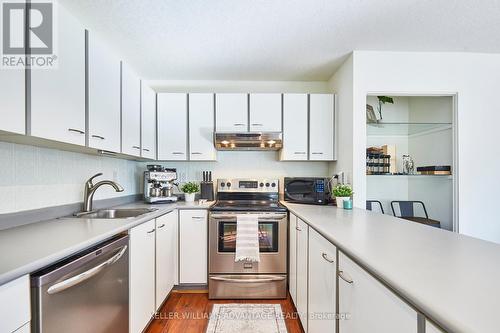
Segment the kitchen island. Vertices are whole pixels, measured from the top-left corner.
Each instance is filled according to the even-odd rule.
[[[448,332],[498,332],[497,314],[500,291],[497,284],[500,279],[500,245],[451,232],[434,228],[389,216],[361,209],[345,210],[330,206],[319,206],[296,204],[282,202],[289,211],[330,242],[342,253],[346,255],[393,292],[419,314],[423,315]]]

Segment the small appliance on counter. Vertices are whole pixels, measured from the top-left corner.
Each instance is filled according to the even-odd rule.
[[[331,201],[330,178],[306,177],[284,177],[284,200],[289,202],[309,204],[319,204],[326,205]]]
[[[214,199],[214,188],[212,178],[212,172],[210,171],[203,171],[203,180],[200,184],[201,191],[200,195],[200,199],[204,199],[209,201],[213,201]]]
[[[144,171],[144,201],[147,203],[168,203],[175,202],[179,199],[173,193],[173,187],[178,185],[175,181],[177,177],[176,169],[165,168],[160,165],[147,165],[148,171]]]

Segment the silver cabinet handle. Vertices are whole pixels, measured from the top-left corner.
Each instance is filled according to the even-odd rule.
[[[173,155],[184,155],[184,153],[182,152],[172,152]]]
[[[263,124],[259,123],[253,123],[252,126],[263,126]]]
[[[240,123],[237,123],[233,124],[233,126],[246,126],[246,124]]]
[[[97,135],[92,135],[93,138],[97,138],[102,140],[106,140],[105,139],[103,136]]]
[[[191,152],[192,155],[201,155],[204,153],[198,152]]]
[[[341,279],[350,284],[352,284],[354,281],[348,277],[345,276],[343,271],[340,270],[338,273],[338,275]]]
[[[75,132],[81,134],[85,134],[85,132],[81,130],[72,128],[68,128],[68,131],[73,132]]]
[[[307,153],[305,152],[294,152],[294,154],[299,155],[303,155]]]
[[[143,148],[144,151],[149,152],[150,150],[146,148]]]
[[[298,231],[302,231],[302,229],[297,226],[294,228]]]
[[[213,276],[209,278],[212,280],[225,282],[240,283],[261,283],[270,282],[281,281],[285,280],[285,277],[273,277],[258,279],[234,279],[232,278],[218,277]]]
[[[326,253],[323,252],[322,255],[323,259],[330,263],[334,263],[334,260],[329,259]]]
[[[321,155],[324,153],[322,152],[312,152],[313,155]]]
[[[120,259],[128,248],[125,244],[120,251],[112,257],[104,262],[84,272],[72,277],[55,284],[48,288],[47,293],[50,294],[55,294],[59,292],[63,291],[71,287],[81,283],[91,278],[96,275],[108,266],[112,265]]]
[[[193,216],[192,219],[199,220],[205,219],[205,217],[195,216]]]
[[[165,227],[165,224],[163,224],[159,226],[158,225],[157,229],[161,229],[161,228]]]
[[[132,148],[137,149],[142,149],[138,146],[132,146]]]
[[[151,230],[146,232],[149,234],[153,233],[154,231],[155,233],[155,228],[154,228]]]

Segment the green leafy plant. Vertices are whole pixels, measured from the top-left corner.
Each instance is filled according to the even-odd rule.
[[[394,104],[394,101],[392,97],[384,96],[377,96],[378,100],[378,110],[380,117],[381,120],[382,118],[382,105],[387,103],[392,104]]]
[[[200,188],[198,184],[193,182],[188,182],[181,186],[181,190],[182,192],[190,194],[191,193],[195,193],[199,192]]]
[[[353,193],[352,188],[348,185],[338,185],[334,187],[332,191],[334,197],[350,197]]]

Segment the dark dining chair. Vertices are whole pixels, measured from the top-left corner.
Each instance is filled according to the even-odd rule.
[[[425,204],[421,201],[391,201],[391,208],[394,216],[415,222],[428,225],[435,227],[440,228],[440,222],[436,220],[430,219],[426,209]],[[415,209],[414,209],[416,205],[420,205],[423,209],[425,217],[415,216]],[[396,214],[395,205],[399,206],[399,215]]]
[[[380,201],[376,200],[367,200],[366,203],[366,210],[368,210],[373,211],[374,205],[375,204],[377,204],[378,205],[380,210],[382,214],[385,214],[382,203]]]

